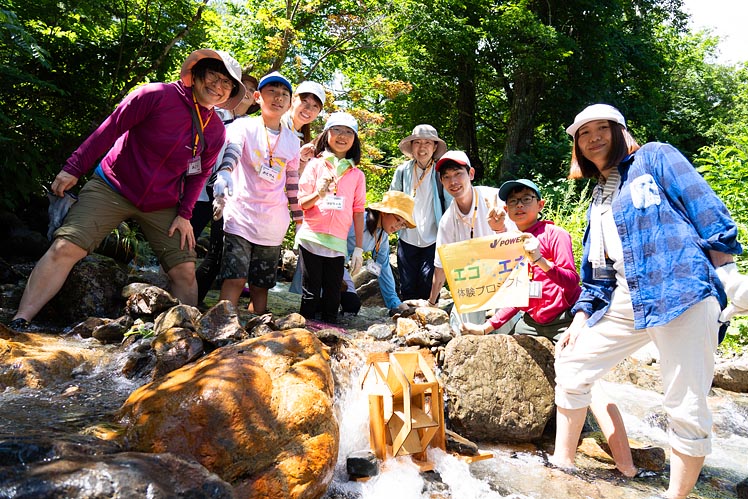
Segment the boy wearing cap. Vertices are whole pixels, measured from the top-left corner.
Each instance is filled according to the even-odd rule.
[[[193,51],[183,63],[179,82],[146,84],[133,91],[70,157],[51,185],[52,193],[61,197],[76,185],[79,178],[95,167],[95,173],[80,192],[79,199],[70,209],[64,223],[54,234],[55,239],[30,276],[12,325],[22,329],[61,288],[73,266],[97,247],[101,240],[123,220],[132,218],[137,221],[170,280],[172,293],[184,304],[197,305],[197,286],[195,278],[195,239],[190,222],[194,205],[224,142],[225,128],[215,113],[214,107],[234,108],[245,94],[239,64],[228,53],[206,49]]]
[[[277,266],[282,242],[290,223],[289,207],[297,223],[301,222],[301,212],[297,199],[298,187],[299,141],[289,129],[281,125],[281,118],[290,106],[292,91],[291,83],[277,71],[261,78],[254,98],[260,105],[261,116],[241,118],[230,124],[227,130],[227,145],[214,187],[214,217],[218,218],[223,212],[224,224],[224,251],[221,268],[222,283],[220,300],[228,299],[237,307],[245,282],[249,282],[250,302],[248,310],[256,315],[266,313],[268,290],[276,285]]]
[[[394,174],[390,190],[403,192],[415,198],[414,218],[416,222],[416,228],[407,228],[399,231],[397,255],[398,268],[400,280],[400,295],[403,300],[428,298],[434,273],[434,262],[438,224],[444,212],[450,205],[452,198],[449,194],[445,194],[434,167],[435,163],[445,152],[447,148],[445,142],[439,137],[435,128],[427,124],[422,124],[415,127],[412,134],[400,141],[399,146],[402,153],[410,159],[398,167]]]
[[[443,245],[516,229],[515,224],[501,216],[489,217],[490,212],[503,209],[503,201],[498,199],[498,188],[472,185],[474,171],[466,154],[461,151],[447,151],[436,163],[435,168],[440,177],[445,193],[453,197],[453,201],[440,220],[436,243],[437,247]],[[434,260],[435,270],[428,300],[429,306],[437,306],[440,291],[446,280],[446,275],[437,251]],[[459,331],[463,322],[482,322],[485,317],[485,311],[472,312],[467,314],[459,314],[453,309],[451,320],[452,328]]]
[[[540,213],[545,204],[535,183],[526,178],[505,182],[499,190],[499,198],[506,203],[504,208],[509,218],[526,237],[524,244],[525,255],[529,264],[531,284],[529,306],[523,309],[512,307],[502,308],[493,317],[479,324],[465,323],[461,331],[472,334],[486,334],[500,328],[520,311],[525,312],[512,328],[511,333],[545,336],[553,341],[557,340],[573,319],[569,310],[579,297],[581,290],[572,249],[572,242],[570,234],[550,221],[540,219]]]

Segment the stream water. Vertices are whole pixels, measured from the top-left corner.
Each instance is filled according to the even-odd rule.
[[[355,451],[368,449],[368,401],[358,384],[358,367],[334,361],[333,368],[339,385],[336,390],[336,404],[341,436],[339,456],[334,479],[324,499],[492,499],[497,498],[570,499],[574,498],[637,499],[663,492],[667,485],[667,473],[650,481],[624,480],[612,474],[610,465],[582,457],[578,459],[579,473],[570,475],[543,466],[542,460],[534,447],[480,444],[481,449],[493,452],[494,458],[469,464],[439,450],[429,450],[429,459],[435,466],[434,472],[423,473],[407,458],[390,459],[383,464],[379,475],[365,482],[349,482],[346,470],[346,457]],[[96,340],[62,336],[53,340],[67,346],[95,349],[98,361],[95,366],[82,369],[72,379],[40,389],[5,389],[0,395],[0,439],[42,435],[59,439],[76,440],[91,426],[112,420],[112,415],[138,384],[120,375],[123,353],[121,347],[100,345]],[[735,486],[748,475],[748,395],[715,390],[709,401],[715,416],[713,452],[706,460],[704,471],[691,498],[703,499],[736,497]],[[629,385],[603,383],[602,387],[621,409],[630,438],[643,443],[668,448],[661,413],[661,398],[659,394]]]

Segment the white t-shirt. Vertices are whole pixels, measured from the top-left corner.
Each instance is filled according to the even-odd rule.
[[[422,248],[430,246],[436,242],[438,227],[434,211],[433,166],[433,164],[426,175],[416,189],[414,210],[413,211],[413,218],[416,222],[416,227],[412,229],[404,229],[399,232],[399,237],[405,242],[414,246]],[[416,174],[419,175],[423,171],[416,166]],[[413,180],[414,185],[418,183],[417,176]]]

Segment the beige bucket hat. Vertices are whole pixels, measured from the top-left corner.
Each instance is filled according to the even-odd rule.
[[[239,90],[231,94],[228,100],[218,104],[218,107],[228,110],[232,110],[241,102],[245,95],[246,89],[241,80],[242,72],[239,63],[230,55],[226,52],[217,50],[207,49],[199,49],[192,52],[183,63],[180,73],[180,78],[186,87],[192,87],[192,69],[197,62],[205,58],[212,58],[222,61],[229,75]]]
[[[434,154],[434,159],[439,159],[447,150],[446,143],[440,138],[439,138],[436,130],[433,126],[426,124],[420,124],[415,127],[411,135],[401,140],[398,145],[399,148],[403,154],[412,159],[412,141],[417,139],[432,140],[436,142],[436,148]]]
[[[387,191],[383,196],[382,201],[377,203],[370,203],[369,208],[382,212],[397,215],[404,219],[410,229],[416,227],[413,217],[413,213],[415,201],[414,198],[400,191]]]

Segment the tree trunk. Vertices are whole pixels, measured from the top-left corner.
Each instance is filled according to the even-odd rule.
[[[534,130],[535,116],[539,104],[539,100],[543,87],[543,77],[520,72],[515,76],[510,107],[510,114],[501,167],[501,178],[517,177],[520,165],[517,161],[517,155],[527,151],[532,143]]]
[[[455,133],[455,141],[458,148],[466,152],[476,173],[475,180],[483,178],[484,168],[479,155],[476,127],[476,100],[474,60],[466,58],[458,64],[458,94],[457,107],[458,111],[457,126]]]

